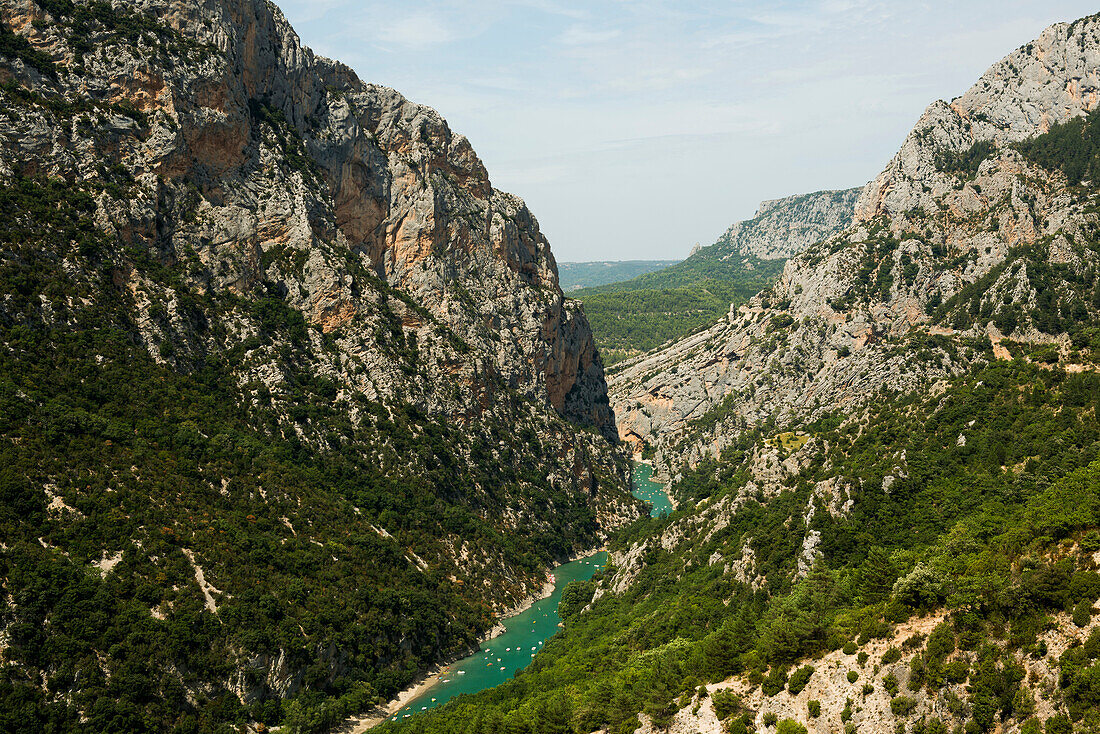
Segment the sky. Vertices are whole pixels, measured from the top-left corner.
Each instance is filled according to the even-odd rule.
[[[810,0],[385,0],[281,0],[280,5],[307,47],[351,66],[363,80],[393,87],[412,100],[438,109],[456,132],[466,135],[487,167],[493,186],[524,197],[560,261],[681,258],[696,244],[711,245],[732,222],[752,217],[760,200],[812,191],[862,185],[882,170],[929,102],[961,95],[992,63],[1039,35],[1045,26],[1097,12],[1095,5],[1075,0]]]

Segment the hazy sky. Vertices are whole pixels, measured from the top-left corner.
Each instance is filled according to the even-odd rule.
[[[467,135],[487,167],[494,186],[524,197],[560,260],[683,258],[695,243],[710,244],[734,221],[752,216],[759,200],[827,188],[861,185],[881,171],[928,102],[962,94],[989,65],[1039,34],[1046,25],[1096,12],[1096,5],[1075,0],[889,0],[744,1],[650,0],[393,0],[281,0],[280,4],[308,47],[353,66],[362,79],[394,87],[410,99],[437,108],[455,131]]]

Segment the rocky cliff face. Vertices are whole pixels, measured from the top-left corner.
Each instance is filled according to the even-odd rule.
[[[1084,321],[1065,318],[1079,302],[1078,315],[1092,313],[1086,275],[1097,268],[1097,255],[1089,245],[1097,217],[1061,174],[1032,163],[1010,144],[1044,133],[1050,126],[1093,110],[1100,69],[1100,22],[1094,17],[1054,26],[992,67],[962,98],[930,105],[883,173],[859,192],[853,225],[790,260],[778,283],[713,327],[662,350],[639,358],[612,379],[612,397],[622,437],[638,445],[651,444],[669,476],[680,463],[718,455],[743,428],[774,419],[779,425],[792,424],[834,411],[853,412],[879,391],[925,389],[987,355],[1009,356],[1001,340],[1070,345],[1070,326]]]
[[[59,128],[44,110],[10,119],[2,133],[9,155],[5,169],[85,180],[102,161],[87,154],[109,143],[111,155],[133,180],[125,207],[105,202],[104,224],[155,249],[161,258],[199,260],[191,279],[200,288],[250,295],[267,282],[327,335],[349,329],[362,309],[345,261],[350,256],[390,286],[408,294],[485,357],[487,368],[527,395],[549,403],[567,419],[614,435],[614,418],[607,406],[601,367],[582,311],[562,298],[549,245],[521,199],[493,189],[483,165],[463,136],[454,134],[435,110],[409,102],[393,90],[360,82],[350,69],[305,50],[278,10],[260,2],[141,2],[121,6],[157,19],[176,32],[174,47],[131,48],[105,28],[103,46],[84,54],[49,13],[32,1],[5,3],[5,22],[53,58],[56,80],[16,61],[7,76],[51,98],[84,97],[96,109]],[[186,184],[196,196],[184,202],[179,188]],[[179,60],[168,67],[158,55]]]
[[[846,228],[852,222],[855,203],[860,193],[860,187],[837,191],[823,191],[762,202],[753,218],[733,224],[711,249],[722,252],[724,256],[751,256],[764,260],[787,259],[802,252],[812,245]]]
[[[629,495],[626,460],[617,447],[601,361],[582,309],[562,295],[550,246],[521,199],[495,189],[471,145],[436,113],[305,49],[276,6],[262,0],[157,0],[109,3],[62,0],[3,0],[0,11],[0,195],[19,203],[0,244],[4,373],[23,417],[72,399],[25,381],[48,362],[64,358],[89,374],[76,385],[97,385],[111,370],[173,386],[207,382],[221,404],[196,403],[189,419],[154,441],[161,455],[137,454],[138,423],[159,418],[125,413],[104,443],[106,420],[91,419],[63,436],[90,430],[111,456],[55,455],[30,476],[32,505],[101,508],[26,515],[32,526],[4,525],[6,553],[19,532],[36,538],[65,558],[134,558],[103,572],[106,583],[137,573],[149,583],[138,606],[168,624],[190,598],[230,637],[212,644],[224,664],[200,686],[211,697],[229,687],[243,704],[292,694],[304,687],[339,695],[342,676],[368,681],[385,696],[431,662],[465,648],[504,610],[541,585],[546,563],[597,544],[608,530],[642,513]],[[266,593],[266,609],[303,634],[257,642],[247,613],[224,609]],[[85,469],[63,461],[121,462],[113,485],[55,483]],[[169,459],[187,443],[188,459],[175,490],[150,489],[148,478],[166,473],[141,462]],[[301,556],[318,548],[334,570],[302,570]],[[243,435],[211,435],[228,410]],[[0,657],[19,661],[19,640],[0,636]],[[325,614],[307,605],[342,609],[339,636]],[[11,436],[43,424],[30,416],[6,427]],[[130,538],[99,531],[122,516]],[[92,545],[76,553],[69,544],[81,533]],[[149,551],[169,535],[182,547]],[[298,484],[286,478],[290,469],[311,473]],[[212,535],[210,522],[240,526]],[[102,395],[80,409],[95,415]],[[31,333],[35,351],[14,339]],[[164,419],[183,406],[168,402]]]

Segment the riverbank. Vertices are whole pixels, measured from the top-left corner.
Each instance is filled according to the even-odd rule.
[[[385,705],[348,720],[345,724],[336,730],[340,734],[361,734],[400,712],[408,712],[410,704],[416,701],[442,682],[445,675],[456,676],[451,667],[481,653],[481,645],[499,637],[508,631],[507,624],[532,609],[538,604],[553,596],[558,585],[556,575],[559,570],[570,564],[602,552],[603,548],[586,551],[577,555],[568,561],[555,566],[547,572],[546,580],[537,593],[530,594],[515,606],[504,611],[500,619],[479,641],[479,646],[434,667],[423,677]],[[556,615],[556,603],[553,609]]]

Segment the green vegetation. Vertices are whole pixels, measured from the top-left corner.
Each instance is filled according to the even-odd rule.
[[[610,365],[632,355],[655,348],[668,341],[680,338],[715,322],[727,314],[731,304],[742,303],[772,283],[781,271],[785,260],[770,261],[736,257],[726,260],[713,251],[720,246],[716,245],[701,251],[684,261],[666,269],[640,276],[629,281],[574,291],[568,295],[582,301],[606,364]]]
[[[559,284],[568,296],[574,290],[624,281],[677,264],[680,260],[631,260],[625,261],[558,262]]]
[[[52,59],[47,53],[37,50],[24,38],[16,34],[5,24],[0,24],[0,55],[12,59],[18,59],[48,77],[56,77],[56,70]]]
[[[767,694],[802,685],[805,667],[788,676],[789,666],[801,659],[889,634],[894,624],[914,614],[943,609],[951,620],[926,639],[906,640],[921,687],[938,688],[946,679],[969,683],[967,707],[976,731],[989,731],[998,717],[1012,717],[1021,679],[1009,651],[1036,654],[1037,635],[1052,612],[1071,609],[1100,595],[1100,575],[1073,557],[1051,553],[1094,531],[1100,517],[1100,374],[1069,374],[1018,363],[994,363],[955,380],[945,394],[929,399],[916,394],[885,399],[862,421],[820,421],[815,446],[822,447],[784,492],[764,503],[749,498],[725,529],[703,539],[687,537],[672,553],[650,542],[632,584],[621,596],[605,594],[586,613],[574,616],[527,670],[499,688],[382,729],[403,732],[474,732],[477,718],[519,732],[540,731],[527,725],[555,701],[569,701],[563,732],[630,731],[638,711],[661,716],[701,677],[714,682],[740,672]],[[753,444],[779,437],[750,432],[724,453],[722,462],[705,462],[683,474],[678,495],[708,502],[739,492],[751,475],[745,469]],[[855,501],[849,517],[834,517],[819,504],[808,529],[819,531],[825,559],[806,578],[793,579],[803,537],[790,526],[801,517],[816,483],[833,476],[851,485]],[[1097,726],[1091,647],[1063,658],[1068,715]],[[756,591],[729,578],[710,557],[740,558],[742,545],[749,542],[766,585]],[[669,518],[644,520],[616,540],[617,547],[645,541],[694,511],[687,501]],[[901,691],[893,674],[884,680],[897,716],[910,715],[917,699]],[[974,670],[945,662],[957,648],[975,652]],[[889,493],[880,491],[887,473],[896,477]],[[907,476],[898,477],[894,468],[903,454]],[[892,648],[887,660],[901,660],[900,648]]]
[[[938,170],[958,176],[964,180],[969,180],[975,177],[981,163],[997,151],[996,145],[989,141],[979,141],[963,152],[947,151],[938,151],[935,157],[934,164]]]
[[[1046,134],[1015,144],[1016,148],[1030,161],[1050,170],[1060,170],[1066,177],[1069,184],[1075,187],[1085,180],[1093,184],[1100,182],[1100,115],[1096,109],[1085,116],[1075,117],[1065,122],[1052,125]]]
[[[410,405],[387,405],[356,394],[341,398],[333,381],[313,370],[306,347],[320,336],[270,287],[250,299],[192,291],[178,266],[164,264],[145,248],[117,243],[95,228],[93,195],[68,181],[18,178],[0,190],[0,290],[5,296],[0,312],[0,586],[4,654],[0,674],[0,731],[233,732],[249,720],[305,732],[319,731],[401,689],[439,657],[466,649],[492,624],[481,570],[449,561],[439,539],[461,537],[474,553],[490,554],[515,574],[515,590],[539,583],[545,565],[595,538],[595,515],[583,498],[546,488],[542,446],[532,430],[512,431],[531,411],[523,398],[498,385],[503,419],[451,426]],[[166,304],[154,303],[148,314],[165,336],[154,358],[135,326],[130,274],[139,272],[150,295],[171,287],[182,328],[169,322]],[[417,354],[380,291],[377,314],[381,342],[414,373]],[[493,519],[506,504],[545,511],[546,522],[506,536]],[[248,380],[249,354],[261,353],[283,374],[276,386]],[[296,682],[289,701],[272,688],[265,671],[279,659]],[[256,335],[233,344],[218,325],[228,318],[249,320]],[[239,668],[251,702],[244,705],[229,686]],[[199,567],[214,591],[199,586]],[[365,277],[362,287],[385,287]]]

